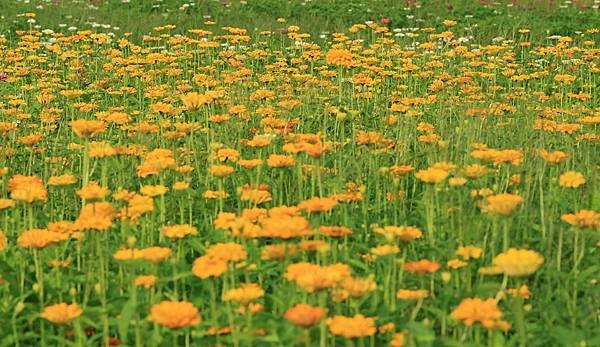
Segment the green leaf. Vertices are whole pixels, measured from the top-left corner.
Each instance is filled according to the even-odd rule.
[[[118,325],[118,329],[120,338],[123,343],[127,345],[127,335],[129,326],[132,318],[137,306],[135,300],[129,300],[124,305],[119,318]]]

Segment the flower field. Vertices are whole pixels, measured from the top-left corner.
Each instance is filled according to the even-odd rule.
[[[599,190],[600,145],[600,30],[582,27],[580,34],[532,40],[532,31],[522,28],[512,38],[474,44],[454,32],[458,21],[440,18],[436,26],[393,31],[385,21],[356,24],[325,39],[314,38],[298,26],[279,20],[284,29],[257,32],[207,21],[176,35],[176,26],[163,25],[136,41],[127,33],[112,35],[86,30],[59,33],[30,27],[0,38],[0,346],[600,346],[600,195]]]

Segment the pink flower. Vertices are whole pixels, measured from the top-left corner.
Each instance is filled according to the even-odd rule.
[[[381,17],[380,22],[385,25],[389,24],[391,20],[389,19],[391,18],[385,17]]]

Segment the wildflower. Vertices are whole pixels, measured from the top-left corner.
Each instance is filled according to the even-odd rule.
[[[6,250],[7,246],[7,239],[4,232],[0,229],[0,252],[4,252]]]
[[[77,182],[77,181],[76,177],[70,174],[66,174],[58,176],[53,176],[49,178],[48,183],[49,186],[64,186],[73,184]]]
[[[215,176],[220,178],[229,175],[235,171],[234,168],[226,165],[212,165],[209,170],[211,175]]]
[[[375,319],[365,317],[361,314],[357,314],[353,317],[349,317],[338,315],[328,318],[326,322],[330,332],[334,335],[341,336],[348,339],[374,335],[376,331],[375,323]]]
[[[277,259],[279,260],[284,259],[287,257],[292,257],[298,253],[298,248],[295,244],[291,244],[283,243],[285,244],[270,245],[266,245],[263,249],[261,253],[261,260],[270,260]]]
[[[479,259],[481,256],[483,252],[481,248],[469,245],[467,246],[462,246],[457,249],[455,253],[455,255],[456,255],[462,258],[466,261],[470,259]]]
[[[163,195],[168,192],[168,188],[162,185],[145,185],[140,188],[140,193],[143,195],[150,197],[154,197]]]
[[[218,257],[205,255],[198,258],[194,261],[192,268],[192,273],[196,276],[202,279],[206,279],[210,277],[219,277],[228,270],[228,262],[223,259]]]
[[[427,169],[418,171],[415,175],[418,179],[427,183],[431,183],[435,184],[439,183],[445,179],[448,176],[448,172],[446,170],[431,168]]]
[[[0,210],[2,210],[10,208],[15,206],[15,204],[13,200],[12,199],[8,199],[0,198]]]
[[[218,243],[210,246],[206,251],[206,255],[216,257],[228,261],[239,261],[247,259],[247,252],[243,245],[231,242],[227,243]]]
[[[193,235],[197,234],[197,228],[187,224],[182,224],[178,225],[163,226],[162,231],[165,236],[174,239],[179,239],[184,237],[188,235]]]
[[[149,320],[159,325],[167,327],[171,329],[194,326],[200,323],[201,321],[198,311],[194,305],[189,302],[183,301],[179,302],[175,301],[163,301],[159,303],[152,305],[148,319]]]
[[[592,210],[581,210],[573,214],[565,214],[561,216],[561,220],[576,227],[582,228],[599,229],[600,227],[600,214]]]
[[[386,245],[381,245],[370,249],[371,253],[375,255],[380,257],[390,255],[397,254],[400,250],[398,246],[394,245],[384,244]]]
[[[368,277],[364,278],[358,278],[348,277],[340,282],[340,287],[348,293],[352,297],[361,297],[373,291],[377,288],[377,284],[373,279]]]
[[[429,291],[421,289],[415,290],[403,289],[399,289],[396,294],[396,298],[402,300],[416,300],[425,298],[429,296]]]
[[[325,314],[325,309],[319,307],[315,307],[305,304],[299,304],[290,308],[285,312],[284,317],[285,319],[294,324],[303,327],[308,327],[316,324],[320,322]]]
[[[80,197],[85,200],[99,200],[104,198],[109,192],[108,188],[100,186],[97,182],[90,182],[75,193]]]
[[[52,244],[60,242],[68,239],[70,235],[58,232],[50,231],[46,229],[30,229],[25,231],[18,237],[17,242],[19,246],[26,248],[40,249]]]
[[[234,301],[242,305],[246,305],[264,295],[264,291],[258,284],[254,283],[243,283],[239,288],[231,289],[223,294],[223,301]]]
[[[313,232],[307,219],[301,216],[287,216],[279,215],[281,216],[276,216],[265,218],[261,221],[262,227],[261,237],[274,237],[283,239],[287,239],[297,237],[311,236]]]
[[[95,120],[91,120],[80,119],[69,122],[74,133],[79,137],[85,139],[93,137],[105,131],[106,129],[106,125],[103,121]]]
[[[282,155],[272,154],[268,157],[267,162],[268,166],[272,168],[281,168],[290,167],[294,165],[295,161],[294,157],[290,156]]]
[[[493,266],[498,267],[505,275],[512,276],[527,276],[535,272],[544,261],[543,257],[539,254],[537,252],[525,249],[521,249],[509,248],[508,250],[497,255],[492,262]]]
[[[502,194],[487,196],[485,201],[481,208],[482,212],[489,214],[503,215],[505,216],[510,214],[516,207],[519,204],[523,201],[523,198],[518,195],[506,193]]]
[[[390,239],[395,237],[404,242],[408,242],[422,237],[422,233],[420,229],[410,226],[385,226],[383,227],[379,227],[374,229],[375,232],[383,235]]]
[[[326,198],[314,197],[303,201],[298,204],[298,207],[301,209],[311,213],[320,212],[326,212],[330,211],[337,205],[337,201],[330,198]]]
[[[586,182],[585,178],[581,173],[573,171],[568,171],[564,173],[559,177],[559,184],[561,187],[570,188],[576,188],[580,186]]]
[[[349,50],[343,49],[332,49],[327,52],[326,56],[326,60],[327,64],[337,65],[342,66],[348,67],[352,65],[353,61],[352,60],[352,54]]]
[[[30,203],[37,201],[47,201],[47,191],[41,179],[37,176],[32,176],[14,175],[8,182],[8,191],[10,192],[12,200]]]
[[[467,264],[466,262],[458,259],[452,259],[448,261],[446,265],[447,267],[455,270],[466,266]]]
[[[470,326],[477,322],[487,329],[497,329],[506,330],[510,329],[510,325],[507,322],[500,319],[503,314],[498,307],[494,299],[490,298],[484,301],[478,298],[467,298],[462,300],[460,304],[455,309],[451,314],[451,317],[462,322],[464,325]]]
[[[326,266],[321,266],[304,262],[288,265],[285,275],[284,275],[287,280],[292,281],[309,292],[313,292],[316,290],[328,288],[332,288],[346,278],[350,277],[350,270],[347,264],[338,263]]]
[[[76,318],[80,316],[83,312],[81,308],[75,303],[71,304],[59,303],[44,308],[40,315],[44,319],[56,324],[69,324]]]
[[[171,249],[164,247],[148,247],[140,250],[140,258],[146,260],[156,263],[162,262],[173,255]]]
[[[437,262],[433,262],[426,259],[421,260],[416,262],[408,262],[404,264],[404,269],[410,272],[415,273],[422,275],[426,273],[434,273],[440,268],[440,264]]]
[[[136,277],[134,282],[135,286],[142,286],[147,289],[151,288],[155,283],[158,278],[157,276],[153,275],[141,275],[143,276],[138,276]]]
[[[340,237],[351,234],[352,230],[346,227],[340,226],[320,226],[318,230],[319,230],[319,233],[325,235],[329,237]]]
[[[209,95],[192,92],[184,95],[181,99],[185,106],[187,110],[196,110],[203,106],[208,104],[212,102],[213,98]]]
[[[117,210],[110,202],[97,202],[96,203],[86,204],[81,211],[73,226],[73,230],[81,231],[86,230],[94,230],[103,231],[108,229],[111,227],[114,220],[117,216]]]
[[[527,285],[523,285],[517,289],[513,288],[509,288],[507,291],[513,296],[516,297],[516,296],[520,297],[524,299],[529,299],[531,295],[531,293],[528,286]]]

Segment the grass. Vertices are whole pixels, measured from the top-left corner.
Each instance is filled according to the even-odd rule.
[[[485,6],[475,2],[459,2],[449,11],[443,3],[429,2],[420,9],[405,10],[402,2],[374,1],[368,5],[330,0],[306,2],[205,2],[192,9],[178,10],[182,3],[164,0],[157,9],[151,3],[107,1],[76,7],[74,2],[0,2],[5,39],[0,40],[0,248],[0,346],[178,346],[547,346],[599,345],[600,306],[598,253],[600,242],[599,145],[598,32],[591,20],[598,9],[534,2]],[[79,33],[91,21],[112,26]],[[364,20],[391,17],[390,27]],[[580,20],[544,22],[556,15]]]

